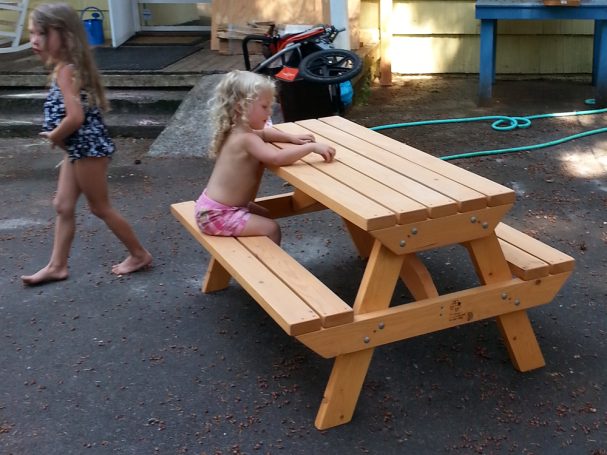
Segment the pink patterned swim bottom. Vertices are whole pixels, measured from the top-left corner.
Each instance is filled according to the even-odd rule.
[[[195,215],[199,229],[205,234],[219,236],[239,236],[244,228],[251,215],[247,207],[233,207],[224,205],[213,200],[206,195],[206,188],[196,202],[195,209]]]

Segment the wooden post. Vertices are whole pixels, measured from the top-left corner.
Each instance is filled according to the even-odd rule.
[[[381,54],[380,59],[380,84],[383,86],[390,86],[392,83],[392,75],[390,51],[390,46],[392,35],[391,20],[393,12],[393,0],[380,0],[380,49]]]
[[[322,430],[349,422],[352,418],[374,350],[374,348],[337,356],[321,404],[315,423],[316,427]],[[404,256],[396,256],[376,240],[372,249],[366,269],[353,307],[355,314],[362,314],[389,307],[399,273],[403,266]]]
[[[344,32],[340,33],[334,43],[334,47],[350,50],[355,50],[359,48],[360,32],[360,0],[322,0],[322,22],[325,24],[330,24],[340,28],[347,28]]]
[[[545,361],[526,311],[522,310],[496,316],[498,328],[502,335],[512,363],[517,370],[523,372],[545,366]],[[467,242],[466,246],[481,282],[485,284],[497,283],[510,279],[512,275],[496,235],[492,235]]]

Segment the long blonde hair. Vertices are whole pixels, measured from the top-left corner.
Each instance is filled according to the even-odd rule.
[[[211,115],[213,131],[209,152],[211,158],[217,157],[223,144],[237,120],[248,124],[246,113],[249,105],[257,99],[262,93],[269,92],[275,95],[275,83],[267,77],[247,71],[233,70],[225,75],[216,88],[215,96],[208,102],[211,106]]]
[[[65,3],[49,3],[40,5],[31,11],[30,16],[31,23],[47,34],[50,28],[56,30],[61,38],[62,48],[62,54],[59,61],[47,62],[52,65],[63,64],[73,64],[75,71],[76,82],[81,89],[87,92],[89,104],[98,107],[102,110],[108,110],[108,104],[100,77],[88,43],[82,20],[71,6]]]

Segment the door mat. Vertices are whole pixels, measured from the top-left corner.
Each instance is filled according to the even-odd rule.
[[[124,45],[129,46],[144,46],[175,45],[197,45],[208,39],[208,36],[201,36],[201,34],[180,34],[158,33],[153,34],[138,34],[128,39]]]
[[[193,46],[186,46],[182,45],[172,46],[163,45],[165,46],[122,46],[115,48],[98,47],[94,49],[94,56],[99,70],[104,71],[133,71],[160,70],[201,49],[201,45]]]

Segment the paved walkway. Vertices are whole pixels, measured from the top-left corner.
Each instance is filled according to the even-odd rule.
[[[317,356],[283,333],[237,284],[215,295],[202,295],[198,288],[208,257],[169,214],[169,203],[197,197],[213,165],[205,158],[149,157],[150,140],[122,139],[110,173],[111,196],[155,256],[154,269],[124,277],[111,276],[110,266],[123,258],[124,250],[101,223],[81,207],[68,281],[24,289],[18,277],[42,267],[50,254],[53,212],[50,206],[60,157],[36,139],[0,139],[0,180],[3,194],[0,206],[0,316],[2,321],[0,387],[0,454],[281,454],[402,453],[421,454],[607,454],[606,281],[607,195],[603,138],[599,136],[550,150],[508,157],[467,160],[462,165],[515,188],[520,199],[507,220],[577,258],[576,271],[553,303],[530,312],[548,366],[523,375],[512,368],[495,323],[481,322],[377,349],[352,423],[322,433],[314,429],[313,422],[332,363]],[[285,248],[348,302],[363,269],[338,219],[323,212],[282,222]],[[442,279],[441,291],[467,286],[474,278],[461,272],[463,252],[449,249],[423,258]],[[268,176],[261,191],[265,194],[286,191],[281,181]],[[407,291],[399,288],[397,297],[407,299]],[[471,111],[463,101],[462,116]],[[459,92],[467,93],[465,80]]]

